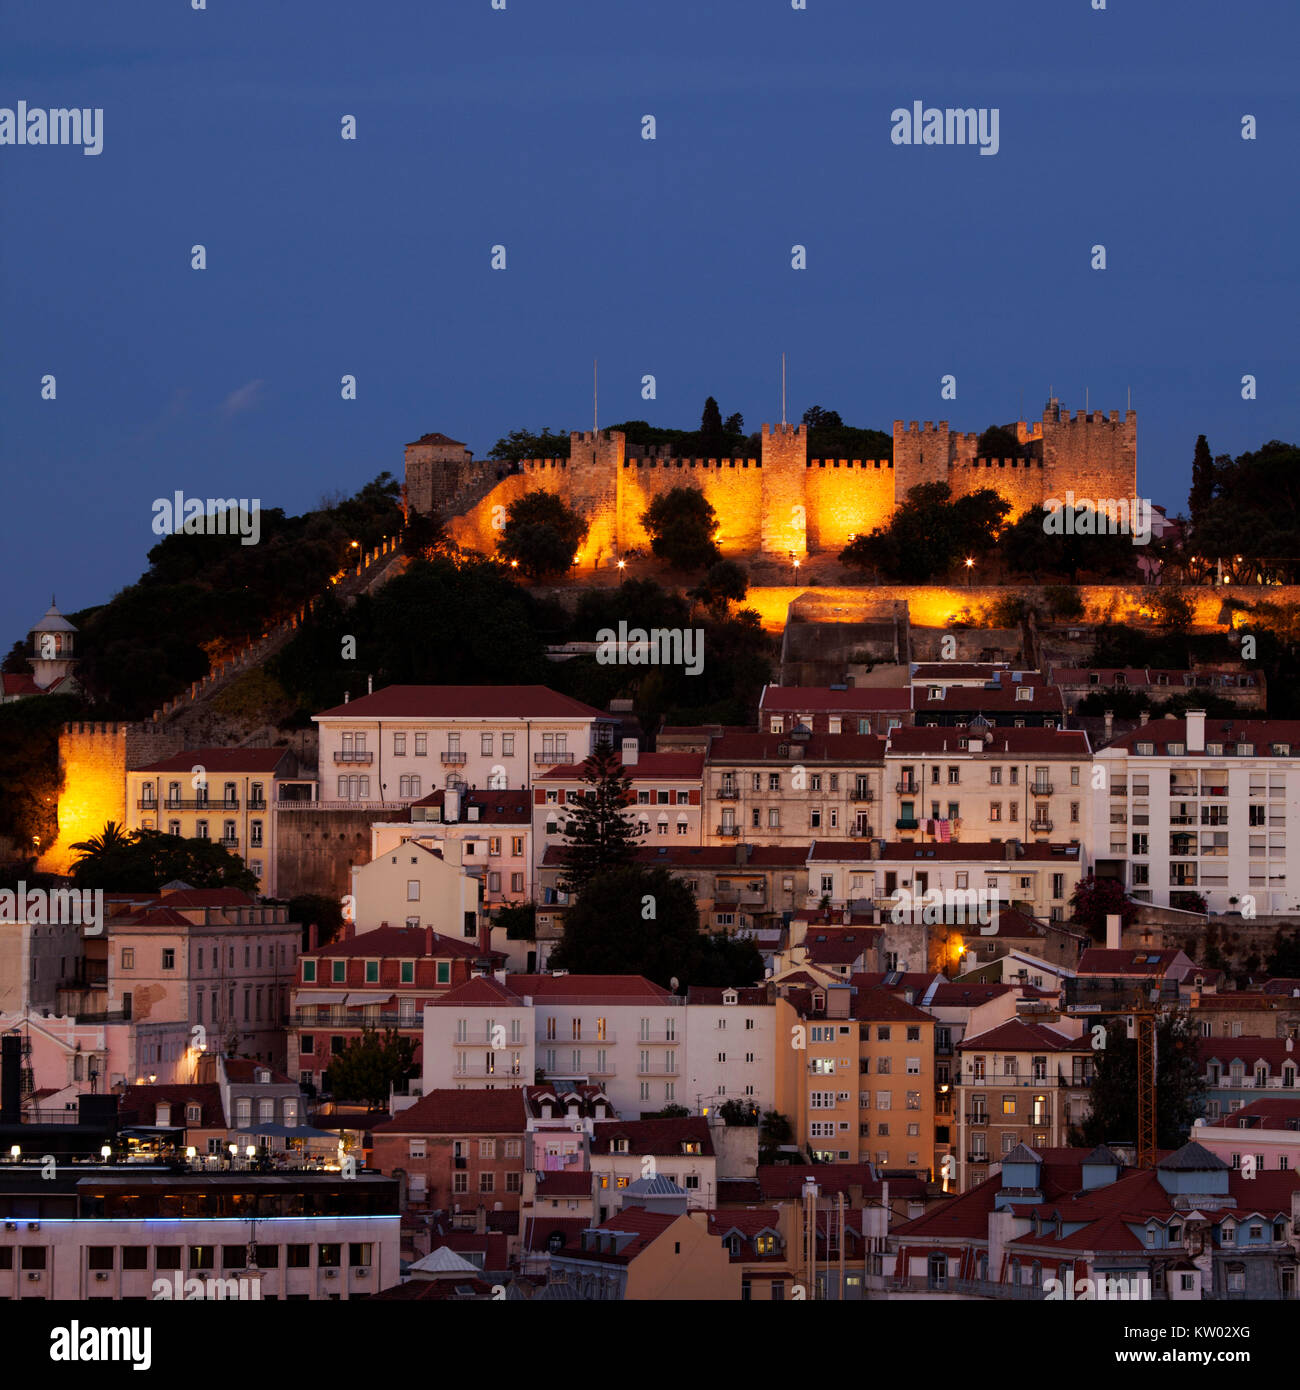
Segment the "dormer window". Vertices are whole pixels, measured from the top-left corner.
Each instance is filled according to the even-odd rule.
[[[266,1069],[259,1069],[256,1074],[256,1079],[258,1084],[269,1084],[271,1081],[271,1072]]]
[[[201,1109],[200,1105],[193,1103],[186,1104],[186,1121],[187,1125],[196,1125],[200,1123],[201,1117]]]
[[[1016,699],[1019,701],[1032,701],[1033,697],[1033,687],[1018,686],[1016,692]]]
[[[702,1152],[702,1147],[700,1141],[682,1141],[682,1153],[689,1155],[700,1155]]]
[[[943,699],[944,691],[944,687],[936,685],[929,687],[928,693],[928,697],[931,701]]]
[[[629,1140],[625,1138],[614,1139],[612,1146],[612,1151],[616,1153],[624,1154],[629,1151]]]
[[[723,1005],[735,1005],[738,1001],[738,996],[736,991],[734,989],[723,992]]]
[[[1289,743],[1276,743],[1272,745],[1272,751],[1275,756],[1289,756],[1290,752],[1290,747]]]

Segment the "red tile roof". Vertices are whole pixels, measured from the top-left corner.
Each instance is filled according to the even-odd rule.
[[[540,1170],[536,1171],[536,1196],[538,1200],[579,1197],[591,1197],[593,1188],[593,1174],[588,1170]]]
[[[851,1015],[853,1019],[863,1022],[901,1022],[933,1025],[935,1021],[933,1016],[905,1001],[887,989],[879,988],[857,989],[852,1002]]]
[[[266,1071],[270,1073],[269,1084],[282,1085],[295,1085],[291,1078],[269,1066],[253,1059],[236,1057],[223,1059],[226,1076],[232,1082],[257,1084],[257,1072]]]
[[[422,685],[395,685],[320,712],[313,719],[358,720],[377,718],[436,719],[461,718],[469,721],[511,718],[595,720],[604,717],[600,711],[541,685],[474,685],[452,686]]]
[[[1300,1127],[1300,1099],[1278,1097],[1257,1100],[1211,1123],[1210,1127],[1236,1130],[1242,1128],[1257,1128],[1281,1130],[1295,1130]],[[1249,1121],[1244,1126],[1241,1121]]]
[[[1225,748],[1234,752],[1239,743],[1253,744],[1256,756],[1272,756],[1271,745],[1284,742],[1291,748],[1291,757],[1300,754],[1300,720],[1255,720],[1207,718],[1205,722],[1205,742],[1223,743]],[[1165,754],[1170,741],[1186,746],[1186,720],[1163,718],[1154,720],[1116,738],[1109,746],[1133,753],[1138,743],[1152,743],[1157,754]],[[1192,753],[1185,756],[1205,758],[1205,753]]]
[[[256,904],[254,897],[242,890],[231,887],[189,889],[168,891],[162,890],[155,900],[171,908],[188,909],[211,907],[252,906]]]
[[[659,1002],[676,998],[670,992],[639,975],[579,975],[507,974],[506,986],[519,997],[530,996],[538,1000],[556,997],[587,997],[593,1000],[630,1000]]]
[[[468,447],[462,442],[451,439],[442,433],[437,431],[427,433],[405,447],[411,447],[422,444],[450,445],[460,448]]]
[[[832,928],[815,925],[810,926],[803,944],[808,962],[825,965],[850,965],[866,953],[878,947],[885,933],[883,928],[844,927]]]
[[[1070,1037],[1043,1024],[1033,1023],[1021,1018],[1008,1020],[977,1036],[964,1038],[957,1046],[960,1051],[983,1050],[1020,1051],[1093,1052],[1089,1036]]]
[[[0,673],[0,691],[6,696],[35,696],[45,693],[40,687],[36,685],[34,677],[29,673]]]
[[[380,927],[335,942],[304,954],[308,957],[333,958],[341,957],[418,958],[477,957],[481,954],[477,941],[450,938],[419,928]],[[503,958],[503,953],[492,953]],[[328,982],[320,982],[322,987]]]
[[[968,686],[950,685],[942,688],[941,697],[935,698],[928,692],[917,691],[914,708],[918,719],[926,711],[937,714],[961,711],[993,711],[1064,715],[1064,701],[1062,691],[1057,687],[1025,682],[1005,682],[994,686]],[[1028,699],[1021,696],[1024,691],[1030,692]]]
[[[575,1218],[540,1212],[524,1221],[523,1247],[531,1252],[546,1252],[551,1235],[558,1233],[564,1238],[562,1253],[573,1254],[581,1248],[582,1234],[592,1226],[592,1219],[584,1217]]]
[[[491,1090],[433,1090],[386,1122],[372,1126],[374,1135],[432,1134],[515,1134],[525,1132],[527,1118],[522,1091],[517,1088]]]
[[[219,773],[272,773],[292,751],[288,746],[250,748],[214,747],[191,749],[139,768],[129,769],[133,774],[182,772],[188,774],[197,765],[202,766],[208,774]],[[211,778],[209,778],[209,789],[211,795]]]
[[[1075,971],[1079,975],[1159,977],[1166,975],[1179,952],[1173,949],[1158,951],[1148,948],[1126,949],[1107,949],[1094,947],[1083,951]]]
[[[1007,859],[1008,842],[991,841],[935,842],[891,842],[879,847],[878,858],[887,861],[943,860],[957,862],[987,863],[1004,860],[1006,864],[1056,860],[1066,864],[1079,862],[1079,844],[1021,843],[1015,859]],[[808,855],[810,862],[840,861],[845,862],[867,861],[874,859],[875,841],[816,840]]]
[[[883,762],[886,740],[880,736],[851,733],[831,734],[814,733],[805,739],[794,739],[788,734],[755,732],[724,735],[713,739],[708,756],[710,767],[726,763],[779,762],[785,764],[830,763],[877,764]]]
[[[476,976],[453,988],[431,1002],[432,1007],[476,1007],[481,1006],[519,1008],[525,1007],[523,1000],[493,978],[486,976]]]
[[[532,814],[532,797],[528,789],[500,790],[466,790],[461,791],[459,820],[451,823],[440,821],[412,821],[416,824],[444,826],[450,824],[472,828],[476,825],[497,824],[529,824]],[[446,794],[444,788],[410,804],[422,807],[444,807]],[[392,814],[393,821],[411,820],[409,807],[402,812]],[[478,807],[480,814],[477,821],[468,819],[467,808],[471,806]]]
[[[692,986],[688,988],[686,999],[688,1005],[722,1006],[725,990],[721,987]],[[762,987],[745,988],[736,988],[737,1001],[736,1006],[763,1006],[768,1002],[766,990]]]
[[[119,1094],[119,1121],[125,1127],[151,1127],[156,1125],[157,1104],[168,1104],[170,1117],[165,1123],[179,1127],[187,1127],[186,1104],[197,1103],[201,1108],[199,1123],[188,1127],[224,1129],[227,1125],[222,1104],[220,1088],[216,1083],[194,1083],[190,1084],[148,1084],[125,1087]]]
[[[900,755],[918,755],[932,753],[950,753],[954,756],[1014,757],[1018,755],[1052,755],[1068,758],[1086,759],[1092,755],[1087,736],[1084,731],[1038,728],[995,727],[978,734],[967,729],[937,726],[898,727],[888,734],[888,753]],[[977,754],[968,748],[959,746],[959,741],[982,737],[982,750]]]
[[[1300,1047],[1287,1048],[1287,1039],[1246,1035],[1226,1038],[1204,1037],[1198,1039],[1198,1055],[1203,1065],[1215,1059],[1228,1068],[1233,1061],[1240,1061],[1253,1072],[1254,1066],[1260,1061],[1267,1062],[1271,1073],[1278,1073],[1288,1060],[1300,1067]],[[1233,995],[1223,996],[1231,1000]]]
[[[640,752],[635,764],[621,765],[621,770],[626,772],[633,782],[663,780],[701,780],[705,756],[701,753],[677,752]],[[578,766],[557,766],[537,777],[535,781],[560,781],[581,782],[592,761],[588,759]]]
[[[707,1118],[691,1116],[630,1121],[622,1120],[594,1121],[591,1152],[594,1157],[616,1153],[611,1146],[616,1140],[628,1140],[628,1153],[634,1155],[682,1156],[682,1143],[700,1143],[702,1157],[712,1157],[714,1152]]]
[[[764,688],[759,705],[760,713],[815,713],[841,711],[847,713],[898,712],[911,710],[911,686],[879,687],[874,686],[839,689],[827,687],[784,687],[769,685]]]

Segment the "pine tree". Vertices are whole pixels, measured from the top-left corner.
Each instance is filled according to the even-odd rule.
[[[702,414],[700,431],[701,435],[707,438],[716,438],[721,436],[723,432],[723,425],[717,400],[711,396],[706,399]]]
[[[631,803],[631,778],[624,768],[618,751],[608,744],[603,744],[587,759],[583,779],[589,790],[579,794],[579,801],[566,811],[570,826],[566,834],[564,889],[578,894],[594,876],[612,868],[630,866],[635,861],[636,839],[633,827],[622,811]]]

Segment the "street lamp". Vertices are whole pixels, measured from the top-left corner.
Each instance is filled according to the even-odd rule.
[[[794,557],[793,562],[794,580],[797,585],[798,579],[798,573],[800,566],[800,560]]]
[[[965,561],[965,566],[967,574],[967,586],[970,587],[971,581],[971,575],[974,564],[974,559],[968,556]]]
[[[111,1154],[111,1146],[105,1143],[101,1148],[100,1153],[102,1158],[106,1160],[110,1158]]]
[[[14,1144],[10,1150],[11,1159],[16,1162],[20,1159],[21,1153],[21,1149],[18,1144]]]
[[[617,567],[620,573],[620,584],[622,584],[626,567],[626,561],[623,559],[619,559],[617,563]]]

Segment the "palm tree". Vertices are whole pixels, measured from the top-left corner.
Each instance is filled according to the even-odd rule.
[[[74,843],[70,848],[81,852],[81,858],[78,863],[99,858],[109,853],[130,847],[136,840],[135,833],[127,830],[116,822],[108,821],[101,833],[85,841]]]

